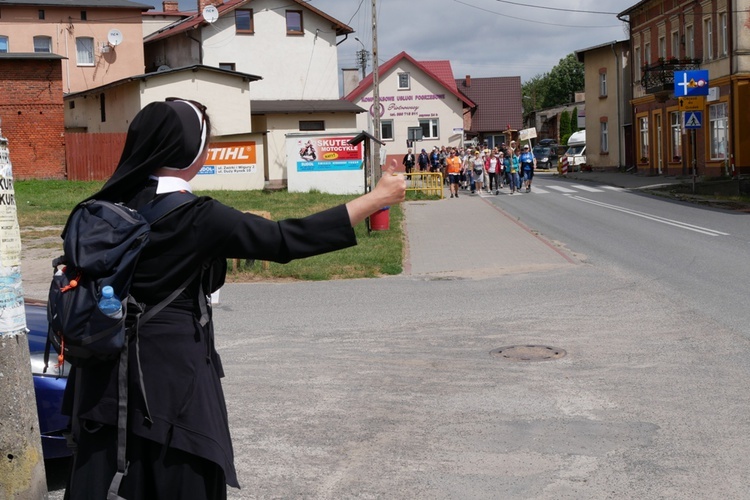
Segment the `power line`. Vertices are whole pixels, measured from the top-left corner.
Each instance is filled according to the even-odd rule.
[[[512,19],[534,23],[540,25],[547,25],[560,27],[579,28],[611,28],[618,27],[621,25],[600,25],[596,26],[586,25],[562,25],[559,23],[550,23],[541,21],[522,18],[508,15],[482,8],[459,0],[453,0],[456,2],[485,12]]]
[[[572,9],[560,8],[527,4],[524,3],[514,2],[507,0],[496,0],[497,2],[514,5],[533,8],[558,11],[591,14],[614,15],[618,15],[620,12],[612,12],[592,11]]]

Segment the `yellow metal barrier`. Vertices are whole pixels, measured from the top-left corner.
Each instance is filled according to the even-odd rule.
[[[443,190],[443,184],[444,182],[442,173],[438,172],[412,172],[405,174],[407,182],[407,191],[423,192],[428,195],[437,195],[442,199],[444,195]]]

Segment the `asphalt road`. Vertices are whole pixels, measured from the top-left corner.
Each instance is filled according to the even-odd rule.
[[[537,176],[532,193],[524,198],[486,198],[550,239],[562,241],[593,264],[615,266],[627,273],[657,282],[668,288],[676,299],[702,310],[705,314],[731,328],[749,335],[750,309],[740,306],[747,291],[747,274],[744,270],[750,243],[750,218],[746,213],[729,211],[666,199],[643,192],[625,190],[549,176]]]
[[[719,315],[682,285],[674,268],[667,277],[654,271],[690,263],[693,255],[730,249],[740,281],[743,223],[725,214],[684,215],[679,211],[670,218],[730,233],[731,237],[706,235],[573,199],[573,195],[631,209],[630,200],[644,212],[668,216],[669,201],[640,199],[637,194],[608,189],[598,193],[563,185],[579,194],[552,190],[544,195],[541,177],[534,194],[513,196],[467,197],[428,204],[406,204],[407,220],[431,231],[410,236],[411,251],[431,260],[430,251],[449,254],[450,273],[411,263],[405,275],[378,279],[296,283],[227,285],[215,310],[217,342],[227,376],[224,382],[241,490],[229,490],[231,499],[281,498],[566,499],[749,498],[745,472],[750,468],[749,366],[747,328]],[[528,348],[531,354],[555,352],[565,356],[545,361],[518,360],[495,355],[498,348],[532,345],[554,349]],[[449,235],[439,249],[429,237],[435,234]],[[736,239],[735,245],[714,247],[721,238]],[[497,262],[486,261],[487,244]]]

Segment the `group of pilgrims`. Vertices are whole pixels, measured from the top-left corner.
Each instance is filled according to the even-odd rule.
[[[402,161],[407,174],[414,172],[441,172],[449,185],[451,198],[457,198],[460,190],[468,190],[475,195],[483,192],[498,195],[501,189],[508,187],[511,194],[520,192],[523,186],[528,194],[531,188],[536,162],[528,144],[520,146],[514,140],[507,146],[503,143],[493,148],[434,147],[429,154],[424,148],[416,157],[410,148]]]

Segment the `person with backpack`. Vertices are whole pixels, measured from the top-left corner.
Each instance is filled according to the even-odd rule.
[[[111,178],[89,200],[123,203],[123,210],[141,210],[187,193],[187,201],[179,200],[169,212],[151,222],[149,235],[133,271],[129,295],[142,306],[143,316],[168,302],[145,323],[130,319],[134,309],[126,308],[129,328],[127,364],[116,358],[75,366],[69,375],[62,411],[71,417],[76,448],[65,499],[227,499],[227,486],[238,487],[226,406],[220,381],[224,374],[215,345],[210,302],[205,298],[224,284],[228,258],[267,260],[283,263],[356,245],[354,226],[376,211],[405,199],[405,176],[395,174],[395,160],[372,191],[345,204],[303,218],[274,221],[233,209],[211,198],[191,195],[189,182],[206,162],[211,128],[206,108],[194,101],[171,99],[147,104],[131,122],[119,164]],[[125,432],[127,446],[123,450],[118,419],[122,393],[128,393]],[[126,475],[119,472],[120,459],[126,463]],[[72,280],[64,293],[76,293]]]

